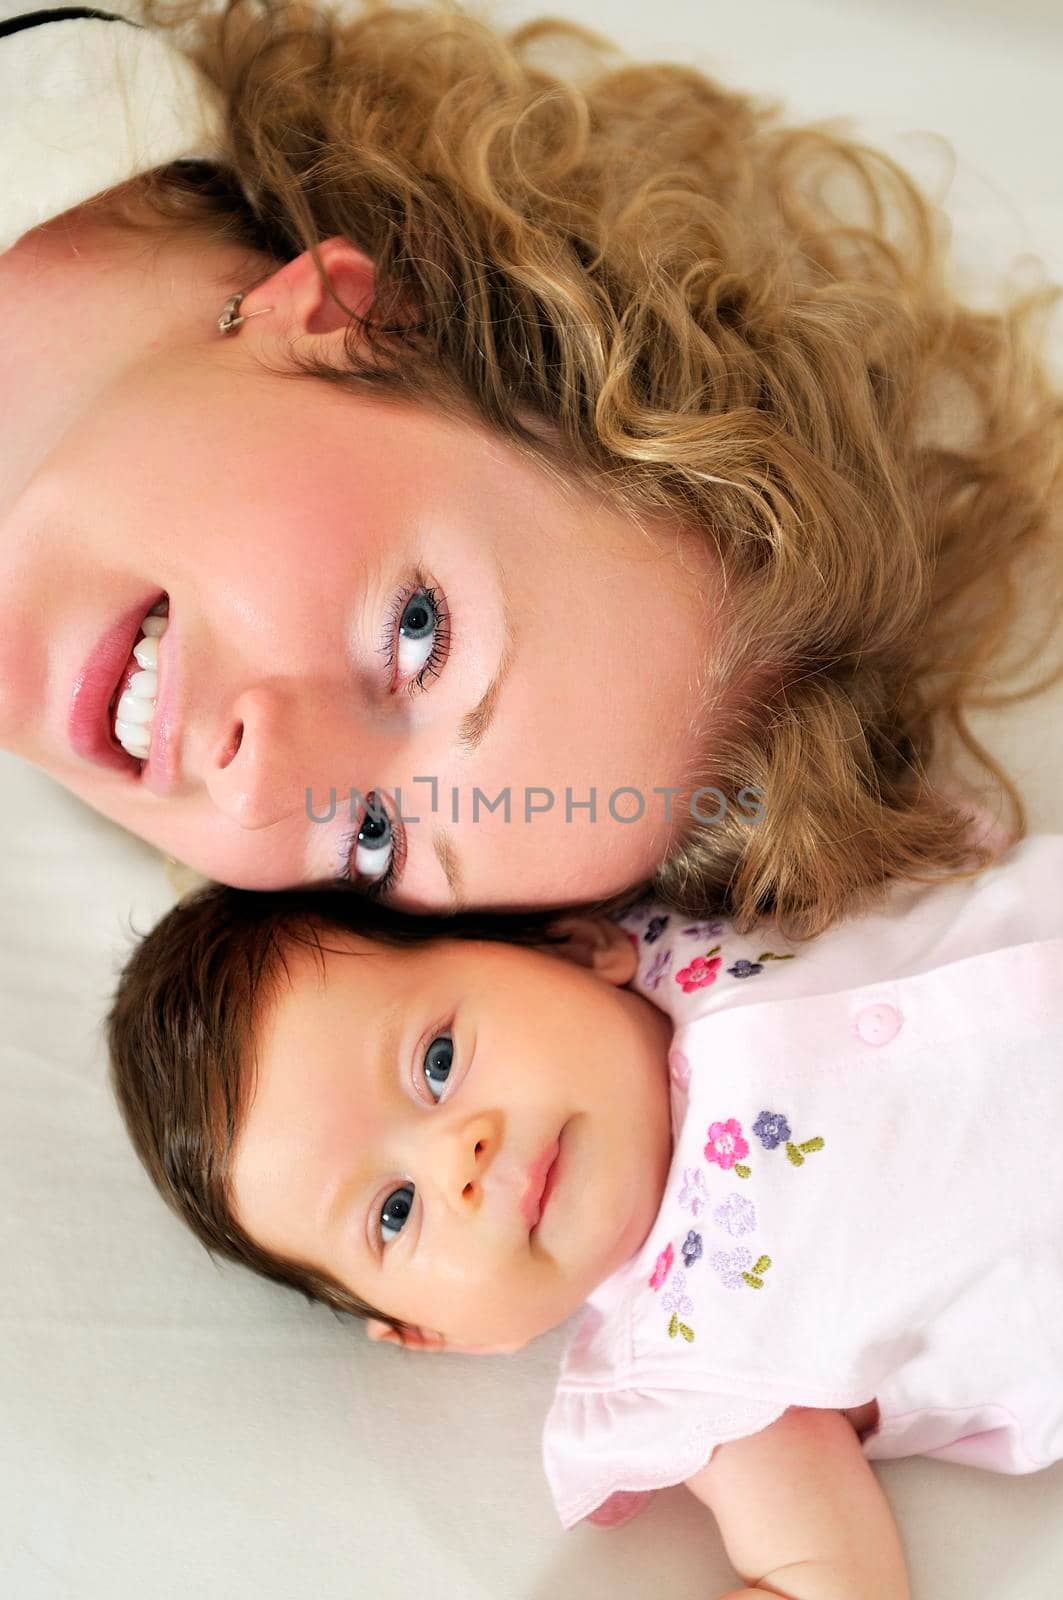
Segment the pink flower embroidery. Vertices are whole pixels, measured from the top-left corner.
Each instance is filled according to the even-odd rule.
[[[706,987],[715,982],[722,960],[721,956],[704,957],[698,956],[686,967],[676,973],[675,980],[686,995]]]
[[[674,1251],[673,1246],[670,1241],[665,1249],[658,1256],[654,1270],[649,1280],[649,1286],[654,1290],[658,1290],[665,1282],[671,1270],[674,1259]]]
[[[731,1170],[735,1164],[749,1153],[749,1145],[742,1135],[741,1124],[735,1119],[731,1118],[726,1122],[714,1122],[708,1129],[708,1142],[703,1150],[707,1161],[717,1163],[723,1171]]]

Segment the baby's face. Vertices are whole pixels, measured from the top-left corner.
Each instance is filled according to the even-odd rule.
[[[656,1215],[670,1160],[669,1019],[627,988],[637,958],[626,935],[611,923],[582,921],[605,941],[595,970],[555,953],[491,943],[449,941],[397,950],[329,931],[323,966],[301,945],[286,951],[291,978],[256,1026],[256,1086],[233,1155],[233,1207],[242,1225],[262,1246],[327,1271],[384,1313],[461,1346],[514,1350],[560,1322],[642,1245]]]

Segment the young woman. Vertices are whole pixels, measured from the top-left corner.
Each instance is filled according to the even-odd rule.
[[[528,25],[505,37],[449,5],[410,10],[231,1],[216,18],[194,0],[136,26],[92,12],[33,30],[94,30],[94,50],[113,53],[114,101],[94,99],[101,149],[132,127],[124,167],[96,173],[0,254],[5,452],[0,468],[0,740],[109,816],[209,876],[255,888],[342,878],[408,909],[606,901],[642,884],[680,909],[726,908],[740,926],[768,910],[793,937],[808,936],[900,879],[952,869],[970,858],[957,807],[927,776],[937,737],[992,681],[1022,578],[1036,570],[1043,598],[1060,589],[1061,406],[1034,353],[1044,294],[993,315],[967,310],[950,293],[933,209],[892,162],[839,136],[801,128],[692,70],[609,64],[606,45],[576,28]],[[130,90],[140,47],[175,59],[189,139],[153,145]],[[594,74],[548,70],[536,63],[545,37],[593,51]],[[830,180],[847,170],[856,181],[844,215],[835,211]],[[43,119],[38,144],[63,165]],[[0,51],[29,34],[13,19]]]

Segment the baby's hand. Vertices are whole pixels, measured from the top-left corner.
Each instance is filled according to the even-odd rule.
[[[755,1600],[767,1593],[790,1600],[911,1600],[900,1538],[887,1504],[849,1421],[839,1412],[792,1409],[759,1434],[718,1447],[708,1465],[686,1483],[688,1488],[714,1512],[731,1562],[749,1587],[732,1592],[725,1600]]]

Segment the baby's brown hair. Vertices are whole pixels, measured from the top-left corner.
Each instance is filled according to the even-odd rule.
[[[416,915],[393,909],[346,888],[246,891],[212,884],[175,905],[137,945],[122,971],[106,1023],[113,1084],[125,1124],[137,1154],[160,1194],[212,1255],[230,1259],[341,1311],[363,1318],[377,1318],[400,1330],[402,1323],[367,1304],[328,1273],[261,1248],[234,1217],[231,1194],[231,1157],[254,1086],[254,1028],[288,971],[286,953],[295,944],[308,945],[321,957],[329,932],[352,934],[396,948],[447,938],[543,946],[565,942],[566,935],[552,928],[557,911]]]

